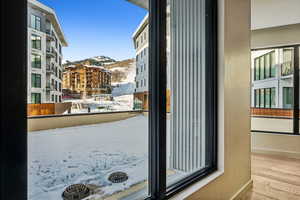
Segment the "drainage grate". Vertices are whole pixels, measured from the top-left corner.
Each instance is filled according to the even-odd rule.
[[[115,172],[111,174],[108,179],[110,181],[113,183],[120,183],[125,181],[128,180],[128,175],[126,173],[122,172]]]
[[[62,195],[62,198],[65,200],[80,200],[85,198],[89,196],[90,194],[90,189],[86,186],[83,184],[73,184],[75,185],[71,185],[66,188]]]

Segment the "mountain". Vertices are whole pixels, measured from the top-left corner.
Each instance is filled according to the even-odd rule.
[[[112,75],[112,83],[113,85],[125,83],[134,82],[135,74],[136,76],[136,71],[135,60],[133,59],[127,59],[125,60],[116,62],[112,64],[104,66],[106,69],[111,71]]]
[[[72,62],[67,60],[65,64],[62,66],[66,67],[70,65],[74,65],[79,64],[89,63],[90,65],[103,66],[112,64],[116,62],[117,61],[109,57],[105,56],[96,56],[94,57],[85,59],[77,61],[72,61]]]

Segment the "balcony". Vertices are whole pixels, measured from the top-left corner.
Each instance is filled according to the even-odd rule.
[[[52,68],[50,64],[47,64],[46,67],[46,73],[50,74],[54,74],[55,73],[53,67]]]
[[[53,48],[47,47],[46,50],[46,54],[48,58],[54,58],[55,56],[55,52]]]
[[[46,32],[46,37],[47,41],[54,41],[55,40],[53,34],[52,36],[51,30],[47,29]]]
[[[55,89],[54,85],[47,84],[46,86],[46,90],[49,91],[55,91]]]

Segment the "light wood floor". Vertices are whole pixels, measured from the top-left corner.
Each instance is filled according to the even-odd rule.
[[[252,171],[253,187],[251,191],[247,195],[246,200],[300,200],[300,160],[282,157],[268,155],[256,154],[252,154]]]

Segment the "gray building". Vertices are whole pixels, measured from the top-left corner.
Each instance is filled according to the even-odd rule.
[[[61,102],[62,98],[62,61],[63,57],[62,52],[62,48],[68,46],[66,39],[59,23],[58,19],[54,10],[35,0],[28,0],[28,89],[27,93],[28,99],[28,103],[48,103]]]
[[[262,108],[280,108],[291,109],[293,105],[293,61],[294,53],[293,48],[281,48],[277,49],[273,49],[254,51],[252,53],[252,57],[251,62],[252,68],[251,73],[252,71],[251,103],[251,107]]]

